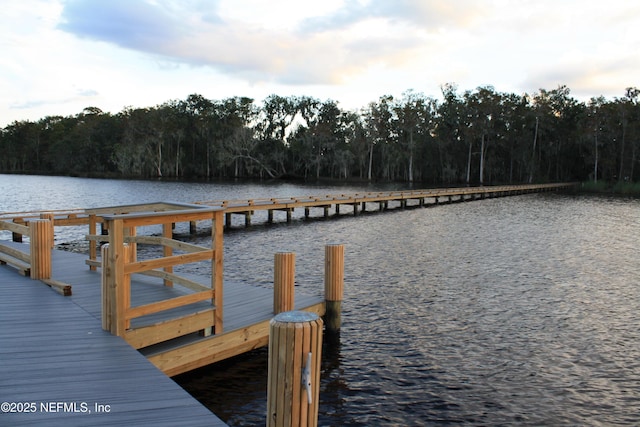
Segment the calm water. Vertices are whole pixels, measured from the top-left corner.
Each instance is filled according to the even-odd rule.
[[[505,425],[636,425],[640,424],[640,265],[638,261],[640,234],[640,200],[613,198],[540,194],[351,217],[242,229],[225,234],[225,277],[270,287],[274,252],[296,251],[296,276],[300,291],[322,293],[324,244],[345,243],[345,295],[342,332],[338,340],[324,347],[319,424],[336,426]],[[224,198],[229,194],[245,197],[323,193],[333,189],[278,185],[231,185],[59,179],[28,177],[33,197],[15,193],[16,178],[0,174],[0,211],[13,210],[16,203],[28,208],[83,207],[161,200],[191,201]],[[259,351],[176,378],[181,385],[231,425],[264,425],[266,406],[266,350]],[[79,188],[87,187],[85,196],[76,197]],[[362,188],[341,187],[338,191],[358,191]]]

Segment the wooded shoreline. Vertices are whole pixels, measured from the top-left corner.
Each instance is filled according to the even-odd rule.
[[[573,99],[567,86],[521,95],[497,92],[488,85],[461,94],[453,84],[442,86],[443,101],[409,90],[399,98],[387,95],[357,111],[345,111],[333,100],[322,101],[311,97],[271,95],[259,104],[244,96],[212,101],[196,94],[149,108],[128,108],[117,114],[106,113],[96,107],[88,107],[75,116],[48,116],[36,122],[26,121],[15,122],[0,130],[0,173],[39,173],[49,175],[120,178],[175,178],[183,180],[240,179],[286,179],[420,183],[430,186],[505,184],[581,181],[623,183],[639,181],[640,115],[639,88],[628,88],[623,96],[612,101],[596,96],[586,103]]]

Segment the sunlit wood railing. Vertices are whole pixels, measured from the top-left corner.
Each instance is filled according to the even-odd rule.
[[[199,331],[206,334],[223,332],[223,213],[221,209],[174,203],[159,203],[87,210],[90,216],[94,215],[96,222],[103,221],[108,231],[107,244],[102,249],[103,328],[116,335],[121,336],[135,348],[140,348]],[[172,238],[172,227],[174,223],[209,219],[212,224],[211,247],[204,247],[179,241]],[[156,292],[153,301],[136,306],[132,305],[132,277],[135,273],[160,279],[156,286],[170,288],[175,284],[181,285],[185,292]],[[210,283],[202,284],[174,272],[175,266],[205,261],[211,264]],[[138,245],[149,245],[161,248],[162,257],[138,260]],[[162,226],[162,236],[137,235],[137,227]],[[105,236],[93,234],[86,237],[91,241],[105,240]],[[144,317],[160,313],[164,314],[152,322],[145,321]],[[177,315],[170,310],[183,309]],[[200,303],[207,301],[206,309]],[[133,325],[137,318],[139,325]]]

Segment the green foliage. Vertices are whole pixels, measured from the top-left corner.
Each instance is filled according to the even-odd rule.
[[[613,187],[613,192],[617,194],[630,195],[640,195],[640,183],[622,182],[617,182]]]
[[[322,101],[311,97],[270,95],[260,105],[242,96],[213,101],[197,94],[149,108],[127,108],[115,115],[90,106],[73,117],[50,116],[35,122],[25,121],[15,122],[0,130],[0,172],[140,177],[215,178],[269,178],[280,177],[418,181],[435,185],[586,180],[585,188],[595,191],[610,189],[603,182],[615,184],[614,190],[624,193],[637,191],[636,186],[628,183],[639,181],[640,119],[639,89],[629,87],[622,98],[609,101],[599,96],[586,104],[573,99],[567,86],[523,95],[500,93],[489,85],[459,94],[456,85],[449,84],[442,87],[442,101],[408,89],[399,99],[386,94],[359,111],[345,111],[333,100]]]
[[[592,193],[605,193],[610,191],[610,185],[603,181],[588,181],[582,183],[581,187],[581,191]]]

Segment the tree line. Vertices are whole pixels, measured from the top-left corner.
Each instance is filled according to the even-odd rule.
[[[244,96],[213,101],[197,94],[149,108],[127,108],[116,114],[107,113],[95,107],[88,107],[75,116],[48,116],[36,121],[15,121],[0,130],[0,172],[122,177],[224,178],[260,178],[349,179],[418,182],[436,185],[510,183],[585,180],[616,182],[638,180],[638,154],[640,134],[639,88],[628,88],[623,96],[610,100],[596,96],[586,103],[575,100],[566,86],[522,95],[498,92],[490,85],[460,93],[455,84],[442,85],[442,99],[437,100],[410,89],[397,98],[386,94],[358,111],[345,111],[333,100],[321,100],[311,97],[270,95],[260,103]]]

